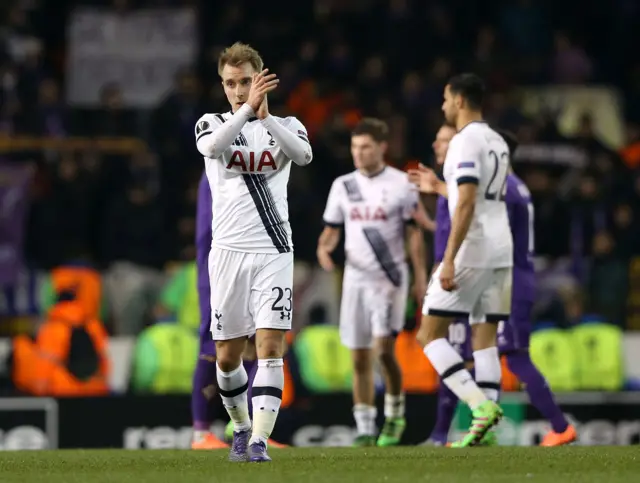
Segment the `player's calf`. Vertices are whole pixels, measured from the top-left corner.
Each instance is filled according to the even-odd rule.
[[[242,364],[242,358],[247,344],[247,340],[246,336],[241,338],[226,340],[220,340],[216,341],[216,356],[217,366],[224,372],[228,372],[232,371]]]
[[[525,386],[532,405],[550,422],[552,430],[546,435],[541,444],[543,446],[559,446],[573,443],[577,438],[577,433],[574,427],[570,425],[554,398],[553,394],[544,377],[532,362],[528,351],[523,351],[508,352],[507,359],[508,367]]]
[[[405,397],[402,391],[402,375],[400,367],[395,356],[395,339],[392,337],[377,338],[376,347],[379,362],[382,368],[385,379],[385,385],[386,389],[385,394],[384,408],[385,422],[380,435],[377,441],[377,446],[394,446],[399,444],[406,426],[406,422],[404,417],[405,409]]]
[[[428,315],[424,315],[419,329],[416,338],[421,347],[425,347],[432,342],[439,339],[446,338],[448,335],[448,330],[452,320],[442,317],[437,317]]]
[[[352,356],[354,372],[353,379],[353,398],[354,404],[353,411],[354,419],[356,423],[357,436],[354,442],[354,446],[373,446],[376,442],[377,429],[376,425],[377,409],[375,405],[373,363],[373,351],[370,349],[352,349]]]

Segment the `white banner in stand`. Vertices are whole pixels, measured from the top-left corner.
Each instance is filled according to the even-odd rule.
[[[196,13],[191,9],[143,9],[121,14],[109,10],[81,8],[74,11],[70,19],[67,35],[69,47],[67,69],[67,101],[75,107],[95,107],[99,105],[101,89],[108,84],[117,82],[123,93],[125,105],[132,108],[146,108],[155,106],[171,88],[179,69],[194,64],[197,53],[197,30]]]

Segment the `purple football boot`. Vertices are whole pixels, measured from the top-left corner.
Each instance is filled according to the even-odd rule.
[[[267,447],[264,442],[258,441],[260,442],[253,443],[249,446],[248,457],[250,462],[270,462],[271,460],[267,453]]]

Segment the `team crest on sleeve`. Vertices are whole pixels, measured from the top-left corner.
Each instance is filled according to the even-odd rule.
[[[210,125],[208,121],[203,120],[199,122],[198,123],[196,127],[196,135],[199,134],[204,131],[208,130],[210,127]]]

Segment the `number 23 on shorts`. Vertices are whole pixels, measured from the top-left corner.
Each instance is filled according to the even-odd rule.
[[[291,320],[292,302],[292,289],[287,287],[288,288],[276,287],[278,286],[272,288],[272,294],[275,298],[271,308],[275,312],[279,312],[281,320]]]

